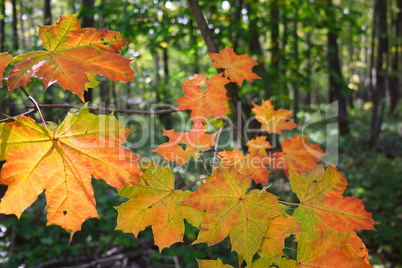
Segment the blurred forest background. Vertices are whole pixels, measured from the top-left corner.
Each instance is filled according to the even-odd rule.
[[[271,98],[275,106],[292,110],[293,120],[302,126],[307,118],[318,111],[324,114],[326,106],[335,102],[339,112],[338,118],[320,120],[304,129],[303,135],[309,135],[310,142],[319,143],[324,150],[328,138],[327,126],[338,121],[339,161],[338,166],[350,183],[346,193],[362,199],[367,209],[380,224],[376,226],[377,232],[362,231],[358,233],[370,251],[370,263],[376,267],[402,267],[402,131],[400,102],[402,81],[402,0],[239,0],[221,1],[198,0],[219,49],[230,47],[238,54],[246,53],[258,61],[259,65],[254,69],[263,79],[245,83],[235,97],[240,101],[244,119],[251,116],[252,101],[260,105],[262,100]],[[109,28],[132,40],[121,53],[132,61],[136,81],[130,83],[112,82],[97,76],[100,84],[85,94],[85,99],[93,104],[125,109],[145,110],[176,107],[178,98],[184,94],[180,84],[196,73],[212,75],[217,73],[207,55],[208,51],[187,1],[183,0],[29,0],[0,0],[0,49],[14,55],[44,48],[37,36],[37,24],[46,25],[55,23],[59,15],[78,13],[83,27]],[[205,245],[188,246],[196,236],[196,230],[188,225],[184,244],[174,245],[160,254],[153,245],[151,229],[142,232],[137,240],[131,235],[115,231],[117,213],[114,207],[124,201],[116,196],[116,192],[101,181],[93,180],[100,220],[89,219],[68,247],[69,234],[57,226],[46,227],[45,199],[43,195],[24,213],[19,221],[13,216],[0,215],[0,265],[7,267],[155,267],[196,267],[195,257],[213,259],[220,257],[224,263],[236,265],[238,257],[231,252],[228,240],[209,248]],[[176,128],[179,114],[141,116],[142,120],[153,120],[155,127],[147,131],[155,140],[132,150],[142,156],[157,157],[149,151],[165,141],[161,130]],[[43,95],[44,86],[41,81],[34,79],[26,88],[39,104],[79,104],[78,97],[53,84]],[[30,103],[20,90],[0,102],[1,114],[16,115],[22,113]],[[281,174],[273,173],[270,182],[273,193],[292,201],[295,197],[289,190],[289,182]],[[194,164],[186,170],[175,170],[177,177],[186,183],[196,180],[204,169]],[[66,116],[66,109],[43,109],[45,119],[56,122]],[[129,121],[129,126],[138,130],[129,137],[134,141],[140,139],[143,132],[138,119],[128,119],[128,115],[118,115],[123,120]],[[301,127],[286,133],[291,136],[302,131]],[[7,90],[5,86],[0,91],[0,96],[5,97]]]

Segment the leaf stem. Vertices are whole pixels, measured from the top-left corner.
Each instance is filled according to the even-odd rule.
[[[21,89],[30,101],[34,104],[35,108],[39,113],[43,123],[46,128],[47,128],[47,126],[46,121],[45,121],[40,109],[39,105],[37,103],[34,98],[29,95],[24,88],[24,87],[20,86],[22,87],[20,87]]]
[[[188,187],[193,184],[203,180],[204,179],[199,179],[181,188],[180,190],[182,190]]]
[[[208,170],[205,164],[201,158],[200,160],[202,164],[203,164],[204,168],[207,172],[210,177],[211,175]]]
[[[221,118],[223,119],[233,128],[242,140],[245,145],[247,143],[243,136],[239,132],[237,128],[231,121],[226,118]]]
[[[300,204],[292,203],[279,200],[277,202],[284,204],[292,205],[297,206],[301,205]]]
[[[219,143],[223,128],[226,126],[227,122],[226,120],[220,128],[216,137],[216,142],[214,148],[214,154],[212,163],[212,167],[215,168],[215,163],[217,158],[218,152]]]

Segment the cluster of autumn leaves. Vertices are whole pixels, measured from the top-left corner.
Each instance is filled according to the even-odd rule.
[[[217,244],[229,236],[232,248],[249,267],[268,267],[273,263],[280,267],[371,267],[368,262],[368,251],[354,230],[374,229],[374,222],[370,213],[366,212],[360,199],[342,196],[348,182],[332,164],[325,170],[324,165],[317,163],[324,152],[316,145],[308,144],[307,137],[285,138],[281,145],[283,152],[267,153],[271,146],[264,136],[258,136],[248,142],[248,151],[245,155],[235,147],[230,151],[219,151],[220,161],[209,177],[205,178],[196,191],[174,189],[175,178],[171,168],[157,165],[154,161],[145,162],[122,146],[131,132],[112,115],[93,115],[85,106],[76,113],[69,113],[60,126],[50,122],[46,127],[25,116],[16,117],[12,123],[0,123],[0,160],[6,160],[0,174],[0,183],[9,187],[0,204],[0,212],[20,216],[36,199],[39,194],[45,191],[47,201],[48,225],[55,224],[74,234],[87,218],[98,217],[91,178],[101,179],[118,190],[118,194],[129,200],[118,207],[117,229],[136,235],[148,226],[152,227],[156,245],[160,250],[184,239],[184,220],[200,229],[195,243]],[[9,93],[18,86],[25,86],[34,75],[44,81],[46,87],[55,82],[82,98],[85,87],[93,85],[95,74],[130,82],[134,73],[129,66],[129,62],[117,53],[128,42],[117,33],[105,30],[81,29],[75,15],[63,15],[55,25],[39,27],[39,35],[47,51],[32,52],[12,58],[3,53],[0,64],[1,74],[9,63],[15,66],[8,74]],[[170,140],[153,150],[165,159],[183,165],[193,158],[197,161],[202,153],[216,144],[216,134],[208,134],[206,122],[211,118],[225,118],[227,111],[225,85],[232,82],[242,85],[243,81],[260,78],[250,70],[258,63],[246,55],[238,56],[228,47],[220,53],[209,54],[214,66],[226,70],[206,81],[206,76],[196,75],[182,84],[185,94],[178,102],[178,110],[191,110],[192,129],[187,134],[165,129],[163,134]],[[254,104],[253,111],[261,125],[261,132],[281,134],[282,130],[294,129],[297,125],[289,121],[291,112],[283,109],[276,110],[269,99],[260,106]],[[300,202],[290,209],[266,188],[249,190],[252,181],[267,185],[269,172],[284,169]],[[284,240],[292,234],[297,242],[297,261],[284,254]],[[219,260],[197,260],[200,267],[227,267]]]

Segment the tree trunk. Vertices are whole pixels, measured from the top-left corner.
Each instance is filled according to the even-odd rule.
[[[18,33],[18,24],[17,7],[17,0],[12,0],[13,21],[12,21],[13,39],[13,48],[14,50],[18,50],[19,49],[19,45],[18,40],[19,42]]]
[[[299,70],[299,59],[298,44],[298,40],[299,38],[297,33],[298,27],[298,22],[296,17],[293,22],[293,28],[294,48],[294,58],[296,66],[296,68],[295,72],[297,73],[297,77],[300,77],[298,76]],[[299,88],[298,79],[293,79],[294,100],[293,113],[293,119],[296,124],[298,123],[297,115],[299,107]]]
[[[45,0],[44,3],[44,25],[50,25],[52,23],[51,6],[51,0]]]
[[[272,90],[278,91],[280,88],[280,79],[279,74],[280,76],[279,54],[280,54],[279,43],[279,0],[271,0],[271,5],[270,14],[271,18],[270,22],[271,26],[271,53],[271,62],[270,69]]]
[[[402,0],[398,0],[397,3],[399,11],[396,17],[394,22],[395,32],[395,38],[396,42],[394,45],[396,49],[394,54],[392,58],[392,77],[390,78],[389,95],[389,111],[391,115],[395,115],[398,102],[399,102],[400,94],[402,70],[400,60],[401,62],[401,55],[400,50],[402,50]]]
[[[377,15],[379,25],[378,30],[378,48],[377,53],[376,76],[377,83],[376,88],[374,92],[373,99],[373,104],[371,126],[371,130],[370,145],[375,145],[376,144],[381,131],[381,126],[383,121],[385,102],[385,93],[388,86],[388,53],[389,47],[387,17],[387,2],[382,0],[377,0],[377,6],[378,10]]]
[[[332,102],[336,99],[338,102],[338,129],[341,136],[348,134],[350,132],[348,120],[347,115],[346,98],[343,94],[344,83],[340,65],[338,47],[337,39],[338,37],[336,29],[329,28],[327,36],[328,55],[329,79],[329,88],[330,96],[329,101]],[[330,23],[336,22],[333,10],[332,0],[327,0],[327,13]]]
[[[82,28],[85,28],[94,27],[94,17],[90,11],[90,10],[94,8],[94,0],[83,0],[82,3],[82,9],[85,11],[84,14],[82,22]],[[93,98],[93,88],[88,88],[88,90],[86,91],[84,91],[84,98],[86,102],[92,102]]]
[[[6,18],[5,9],[5,0],[2,0],[1,3],[1,13],[2,15],[0,21],[0,33],[1,37],[0,42],[0,46],[1,52],[4,52],[5,50],[5,16]]]
[[[249,27],[249,39],[248,46],[250,55],[257,57],[259,64],[253,68],[254,72],[259,75],[263,79],[254,81],[255,84],[260,88],[262,93],[260,97],[265,100],[271,98],[272,96],[271,92],[271,88],[268,86],[270,82],[268,77],[266,73],[267,72],[265,64],[265,60],[262,47],[259,40],[260,32],[258,26],[258,16],[257,18],[259,4],[258,0],[248,1],[247,2],[246,6],[249,19],[248,29]]]
[[[311,65],[311,55],[310,51],[311,47],[311,34],[312,33],[308,32],[306,34],[306,48],[305,46],[306,52],[306,72],[307,70],[306,77],[306,82],[308,90],[305,101],[305,106],[306,104],[307,108],[310,108],[312,96],[311,76],[312,71],[311,70],[312,66]]]

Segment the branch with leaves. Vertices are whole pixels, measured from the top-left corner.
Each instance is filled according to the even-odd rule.
[[[308,144],[308,137],[285,138],[281,145],[283,152],[274,152],[264,133],[281,133],[298,127],[290,119],[291,112],[283,109],[275,110],[271,100],[262,101],[261,106],[254,104],[253,112],[262,125],[260,134],[247,142],[247,151],[242,152],[235,147],[230,151],[219,151],[218,144],[226,123],[237,129],[228,118],[217,133],[207,133],[209,118],[225,118],[228,112],[226,101],[231,98],[226,86],[235,83],[240,87],[245,81],[252,81],[259,78],[251,69],[258,63],[246,55],[236,55],[232,49],[226,48],[219,53],[209,53],[212,64],[224,72],[208,78],[198,74],[182,83],[185,95],[178,100],[178,108],[158,111],[135,111],[92,107],[86,104],[73,113],[69,113],[61,124],[49,123],[49,129],[23,114],[0,124],[0,160],[5,160],[0,177],[0,183],[9,186],[0,204],[0,213],[15,214],[18,218],[45,190],[47,205],[48,224],[59,225],[73,236],[88,218],[98,217],[91,180],[92,176],[117,189],[119,195],[129,199],[118,207],[117,229],[136,236],[148,226],[152,227],[155,244],[161,250],[182,241],[185,234],[184,220],[200,230],[194,243],[218,244],[229,236],[233,251],[238,252],[239,268],[245,263],[251,267],[371,267],[368,261],[368,251],[355,230],[374,230],[375,221],[359,199],[343,196],[347,183],[346,178],[331,164],[326,169],[320,159],[324,154],[318,145]],[[76,15],[63,15],[55,25],[39,27],[39,36],[47,50],[32,52],[14,57],[6,53],[0,54],[2,74],[8,64],[14,65],[7,77],[9,94],[17,87],[24,87],[34,77],[41,79],[46,87],[55,82],[83,99],[84,88],[95,85],[93,78],[97,73],[113,80],[132,81],[134,72],[129,66],[129,60],[119,56],[119,50],[129,42],[114,31],[80,28]],[[123,146],[132,132],[112,115],[93,115],[90,110],[143,114],[147,115],[176,112],[180,110],[191,110],[192,129],[187,132],[164,130],[163,134],[170,140],[152,151],[163,157],[165,162],[175,162],[180,166],[187,164],[190,159],[199,160],[202,153],[214,148],[214,170],[203,178],[180,189],[175,189],[175,175],[169,166],[163,167],[152,161],[146,162]],[[283,169],[300,204],[286,203],[268,191],[269,173]],[[285,239],[293,234],[298,238],[296,260],[283,253]],[[30,107],[27,113],[46,108],[78,108],[71,105],[38,105],[34,101],[35,109]],[[200,267],[223,267],[223,262],[219,260],[197,260]],[[252,182],[262,185],[262,190],[249,188]],[[194,191],[184,190],[197,182],[200,186]],[[297,206],[290,215],[286,205]]]

